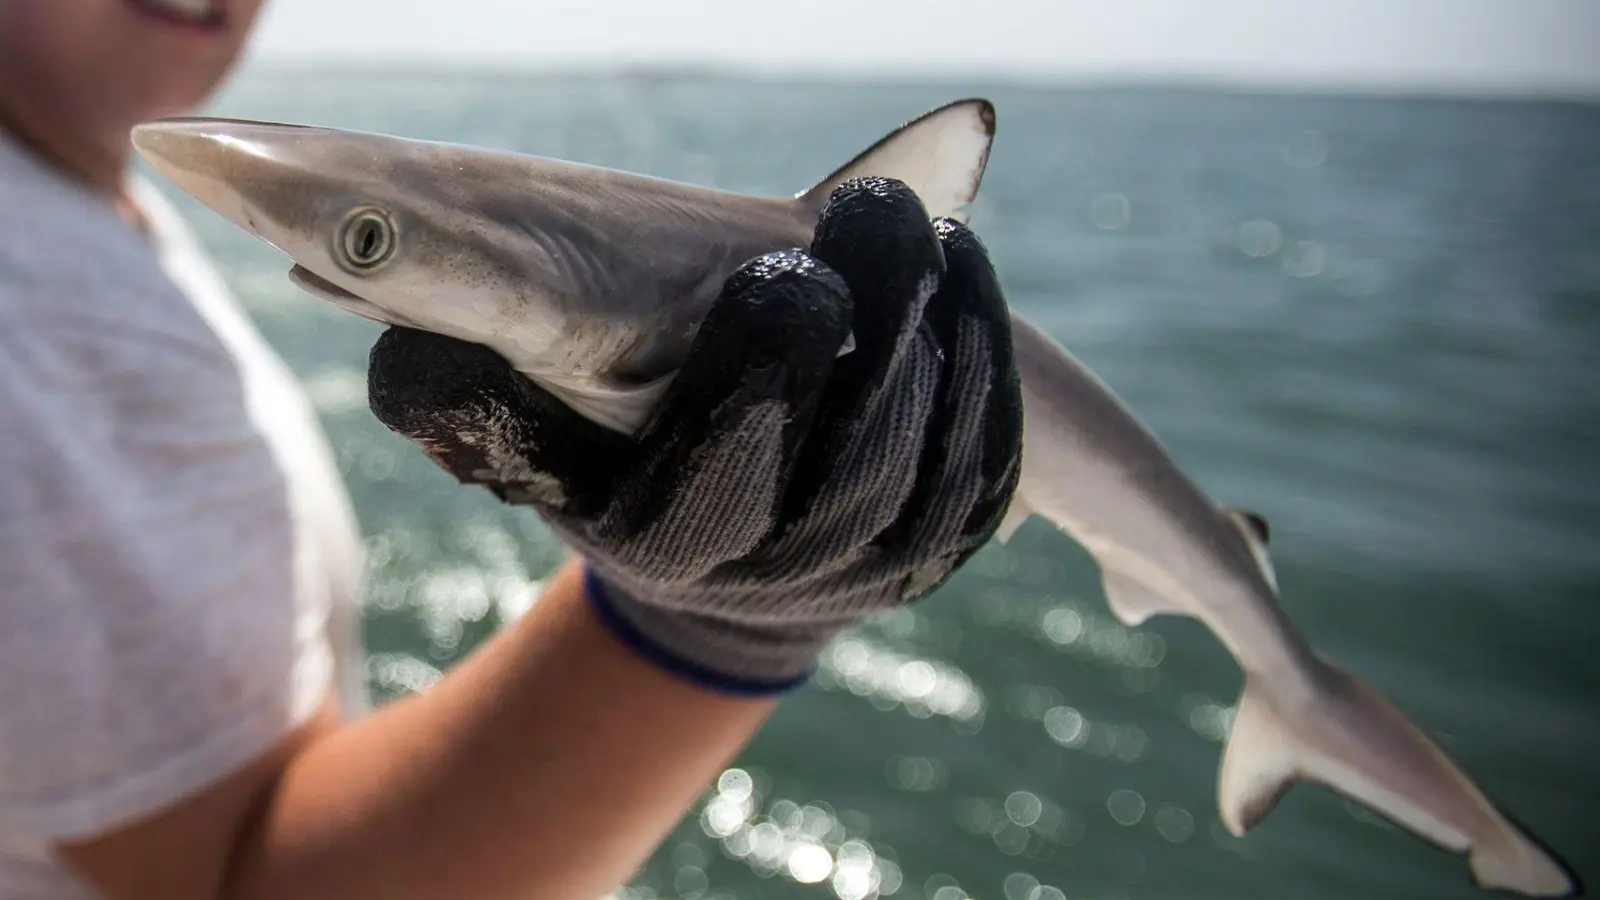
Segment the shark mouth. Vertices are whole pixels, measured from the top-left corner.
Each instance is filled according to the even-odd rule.
[[[407,318],[385,309],[324,279],[313,272],[297,264],[290,269],[288,276],[292,283],[316,297],[363,318],[382,324],[425,330]]]

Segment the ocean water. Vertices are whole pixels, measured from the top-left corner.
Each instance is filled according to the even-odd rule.
[[[1267,516],[1286,609],[1318,648],[1372,680],[1432,731],[1490,794],[1595,881],[1600,873],[1600,478],[1600,107],[957,84],[876,86],[769,83],[718,78],[244,72],[212,107],[219,114],[319,123],[524,150],[752,192],[790,193],[814,181],[904,119],[949,99],[981,93],[998,103],[999,138],[972,222],[991,249],[1012,305],[1063,342],[1121,394],[1213,496]],[[1241,676],[1226,653],[1197,622],[1165,618],[1128,630],[1109,618],[1093,564],[1070,540],[1034,520],[1008,546],[992,545],[923,604],[873,620],[834,645],[814,685],[790,699],[623,893],[625,897],[1048,900],[1473,898],[1464,864],[1315,786],[1298,786],[1248,838],[1229,837],[1216,819],[1215,774]],[[365,616],[374,689],[384,698],[425,687],[522,606],[564,552],[534,517],[455,484],[365,410],[363,364],[378,328],[304,296],[287,282],[281,256],[181,197],[242,301],[315,398],[358,507],[374,558]]]

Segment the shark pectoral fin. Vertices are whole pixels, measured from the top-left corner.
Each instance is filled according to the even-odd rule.
[[[1227,507],[1222,510],[1223,515],[1239,532],[1268,585],[1277,593],[1279,589],[1275,571],[1268,548],[1270,530],[1266,519],[1256,512],[1236,507]]]
[[[1298,687],[1285,694],[1278,682],[1249,676],[1236,710],[1221,765],[1218,792],[1219,814],[1230,833],[1242,836],[1266,816],[1296,780],[1315,783],[1370,808],[1406,830],[1448,851],[1468,854],[1472,872],[1480,886],[1542,897],[1572,896],[1582,888],[1570,869],[1503,816],[1422,729],[1374,688],[1352,674],[1323,660],[1313,660]]]
[[[837,186],[853,177],[874,176],[894,178],[906,184],[918,195],[931,218],[947,217],[966,222],[965,207],[975,198],[986,167],[995,129],[995,109],[987,99],[966,99],[937,108],[896,129],[830,175],[796,197],[808,219],[816,219]]]
[[[1101,559],[1103,587],[1110,609],[1119,622],[1128,627],[1137,627],[1153,616],[1165,614],[1184,615],[1188,612],[1175,600],[1153,589],[1137,577],[1108,565]]]

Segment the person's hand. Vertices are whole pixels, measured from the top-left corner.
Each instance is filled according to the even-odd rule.
[[[920,598],[933,590],[992,536],[1009,505],[1020,471],[1022,409],[1006,304],[985,250],[972,232],[950,220],[932,221],[907,187],[887,179],[857,179],[837,189],[819,223],[811,251],[782,251],[753,259],[734,274],[700,327],[691,352],[651,421],[636,437],[623,436],[584,419],[482,346],[415,330],[390,328],[372,349],[368,398],[380,421],[416,442],[458,480],[487,486],[507,502],[530,505],[586,559],[593,605],[618,635],[662,665],[705,684],[760,694],[799,684],[830,637],[868,613]],[[838,355],[853,332],[854,350]]]

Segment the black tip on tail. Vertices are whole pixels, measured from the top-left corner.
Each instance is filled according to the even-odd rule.
[[[1509,812],[1504,807],[1497,804],[1496,811],[1508,822],[1520,832],[1523,837],[1540,850],[1562,871],[1572,886],[1572,890],[1560,897],[1569,898],[1579,898],[1587,896],[1587,887],[1583,879],[1569,861],[1539,836],[1535,831]],[[1505,890],[1496,890],[1491,893],[1507,896],[1521,897],[1526,896],[1517,892]]]

